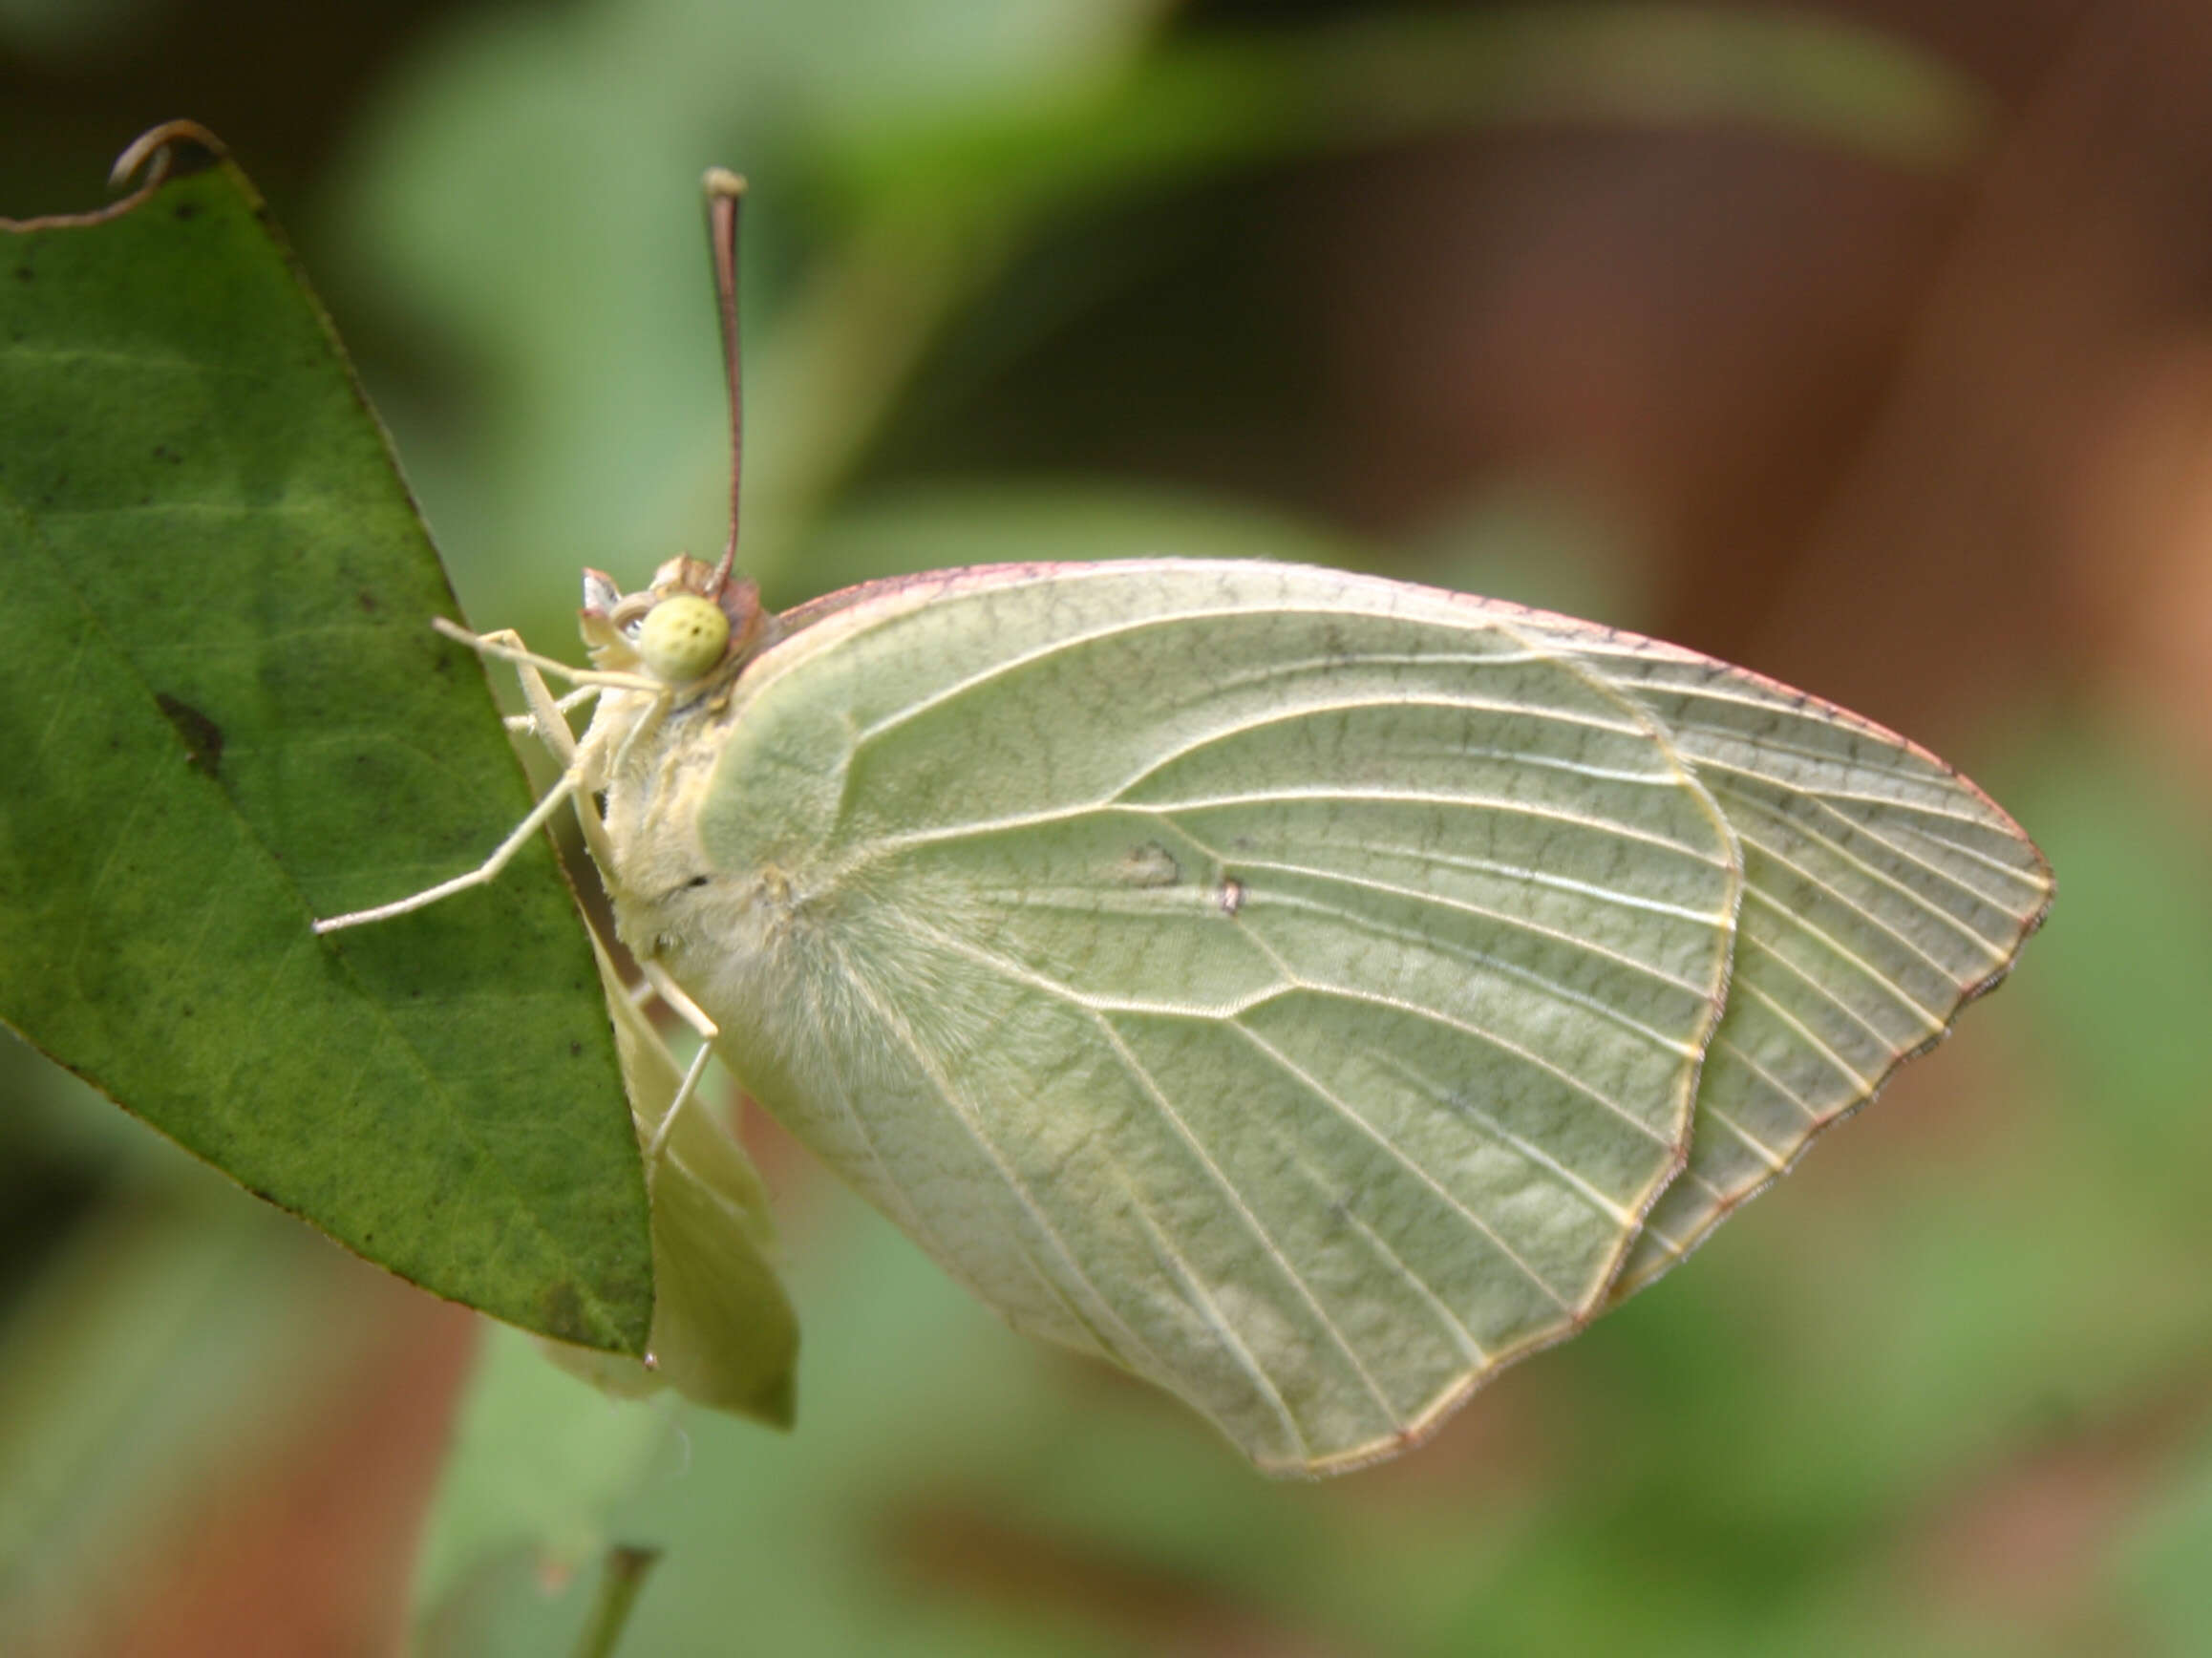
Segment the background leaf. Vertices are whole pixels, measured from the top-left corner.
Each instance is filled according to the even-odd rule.
[[[596,1348],[639,1351],[651,1315],[650,1258],[639,1165],[597,972],[542,843],[497,885],[393,924],[318,940],[310,918],[397,896],[475,863],[528,803],[475,661],[426,627],[456,608],[436,559],[327,324],[242,176],[225,163],[172,182],[100,223],[11,226],[0,303],[0,561],[10,590],[0,620],[0,734],[16,767],[0,830],[0,1015],[44,1050],[240,1182],[412,1281],[528,1329]]]
[[[471,1598],[483,1595],[502,1565],[521,1563],[539,1580],[564,1583],[605,1545],[609,1512],[639,1485],[670,1438],[673,1414],[667,1401],[614,1400],[549,1364],[528,1340],[512,1331],[494,1329],[481,1346],[416,1562],[414,1587],[415,1616],[432,1650],[468,1651],[466,1645],[447,1647],[438,1633],[441,1622],[466,1623]]]

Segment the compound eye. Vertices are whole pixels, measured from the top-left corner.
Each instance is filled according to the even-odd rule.
[[[719,606],[705,598],[691,594],[676,594],[660,601],[647,613],[636,636],[635,648],[644,668],[654,677],[673,687],[688,684],[705,675],[720,663],[730,637],[730,622]]]

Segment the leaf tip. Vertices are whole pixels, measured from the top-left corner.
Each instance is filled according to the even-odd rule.
[[[138,178],[137,187],[121,199],[84,213],[52,215],[21,220],[0,217],[0,229],[17,232],[90,227],[128,214],[147,201],[169,178],[189,176],[228,159],[228,149],[208,128],[189,119],[169,120],[141,134],[118,156],[109,174],[110,190],[122,190]]]
[[[750,1414],[754,1419],[777,1430],[788,1432],[796,1426],[796,1382],[794,1371],[788,1367],[779,1371],[776,1379],[750,1402]]]

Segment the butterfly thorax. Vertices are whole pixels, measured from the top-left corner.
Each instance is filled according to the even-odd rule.
[[[717,882],[697,830],[711,773],[727,737],[736,679],[746,665],[776,634],[774,620],[762,613],[753,583],[723,581],[718,570],[682,557],[662,564],[649,589],[626,596],[601,572],[585,571],[581,628],[596,669],[639,677],[641,684],[604,690],[579,749],[585,787],[602,797],[606,834],[599,855],[621,938],[641,959],[665,959],[713,936],[721,949],[743,948],[755,894],[743,882]]]
[[[710,847],[702,829],[737,715],[734,674],[683,702],[626,691],[605,698],[584,743],[602,769],[597,776],[612,865],[602,870],[621,940],[636,956],[663,964],[699,1002],[727,1025],[731,1010],[755,1005],[759,978],[778,972],[808,912],[822,908],[826,870],[815,860],[734,859]]]

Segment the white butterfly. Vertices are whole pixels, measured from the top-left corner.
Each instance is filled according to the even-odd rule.
[[[484,880],[565,800],[576,803],[626,942],[655,988],[709,1039],[678,1096],[689,1097],[711,1047],[761,1103],[1015,1327],[1117,1363],[1188,1400],[1266,1470],[1311,1473],[1355,1466],[1414,1443],[1503,1364],[1565,1336],[1670,1265],[2005,974],[2052,898],[2051,873],[2031,842],[1984,794],[1920,748],[1832,705],[1691,651],[1538,611],[1367,577],[1261,562],[999,565],[867,585],[768,619],[723,562],[672,561],[639,596],[586,575],[587,673],[533,656],[509,636],[457,637],[522,665],[539,730],[568,764],[562,781],[485,867],[395,904],[318,925],[382,919]],[[578,680],[597,708],[574,740],[538,670]],[[717,233],[727,311],[734,195]]]

